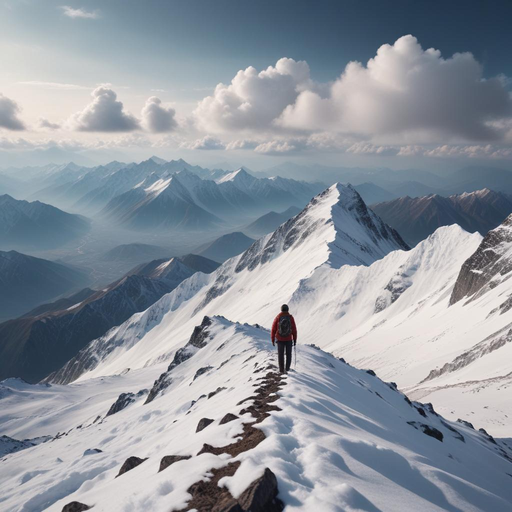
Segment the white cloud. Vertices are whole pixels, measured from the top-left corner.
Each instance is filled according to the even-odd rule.
[[[255,152],[263,154],[272,155],[280,155],[297,152],[302,150],[307,147],[307,141],[298,139],[299,140],[273,140],[266,142],[262,143],[255,148]]]
[[[201,150],[224,150],[225,146],[220,140],[208,135],[201,139],[191,142],[185,142],[181,144],[181,147],[186,149]]]
[[[78,131],[99,132],[126,132],[136,130],[140,128],[140,121],[130,114],[124,111],[122,102],[118,101],[116,93],[107,86],[98,86],[91,94],[93,101],[84,109],[72,116],[69,123],[73,129]]]
[[[497,140],[503,137],[503,132],[489,122],[512,116],[512,99],[501,78],[483,79],[481,66],[470,53],[456,54],[448,59],[443,59],[439,51],[433,49],[423,50],[416,39],[410,35],[399,38],[394,45],[382,45],[374,58],[369,60],[366,67],[357,62],[350,62],[341,76],[331,85],[328,97],[322,97],[316,92],[307,90],[301,93],[293,105],[287,106],[278,123],[283,127],[307,130],[321,130],[357,134],[370,138],[388,140],[435,142],[450,140]]]
[[[512,99],[503,76],[483,79],[481,66],[470,53],[458,53],[445,59],[436,49],[423,50],[415,37],[409,35],[400,38],[392,45],[383,45],[366,65],[356,62],[350,62],[336,81],[329,83],[319,84],[310,79],[308,63],[285,58],[278,61],[276,65],[259,72],[253,66],[238,72],[229,85],[218,84],[213,94],[200,101],[193,114],[198,128],[209,133],[237,134],[244,130],[264,139],[272,135],[295,137],[299,134],[326,133],[383,145],[452,143],[497,141],[503,139],[507,131],[502,121],[512,119]]]
[[[255,149],[261,143],[255,140],[247,139],[238,139],[230,142],[226,145],[226,150],[240,150]]]
[[[61,127],[60,124],[50,122],[48,119],[40,117],[38,125],[41,129],[55,130],[59,129]]]
[[[152,96],[147,100],[145,105],[141,112],[144,127],[149,131],[155,133],[162,133],[174,131],[178,124],[175,118],[176,111],[170,107],[164,107],[160,99],[156,96]]]
[[[73,8],[69,6],[60,6],[63,11],[64,15],[70,18],[75,19],[95,19],[99,18],[99,11],[88,11],[82,8]]]
[[[213,95],[201,100],[193,113],[199,128],[209,132],[226,132],[244,130],[261,130],[268,129],[272,123],[289,104],[293,103],[302,89],[312,86],[309,74],[309,67],[306,62],[302,61],[297,62],[292,59],[282,58],[277,63],[275,67],[270,66],[265,70],[258,72],[253,66],[238,72],[229,85],[218,84]]]
[[[7,97],[0,93],[0,128],[4,128],[10,130],[25,130],[25,126],[23,122],[18,118],[21,109],[17,103],[13,100]]]

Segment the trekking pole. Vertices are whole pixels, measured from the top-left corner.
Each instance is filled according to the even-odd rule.
[[[297,365],[297,348],[295,343],[294,347],[295,359],[294,368],[296,371]]]

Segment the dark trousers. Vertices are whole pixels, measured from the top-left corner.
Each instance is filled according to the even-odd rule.
[[[289,371],[291,365],[292,359],[292,347],[293,341],[277,341],[278,351],[278,357],[279,369],[282,374],[285,370],[285,361],[284,363],[285,355],[286,350],[286,371]]]

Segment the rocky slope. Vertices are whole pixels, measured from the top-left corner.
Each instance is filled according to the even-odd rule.
[[[478,232],[483,235],[500,224],[512,211],[512,198],[504,194],[487,189],[483,189],[478,191],[445,197],[436,194],[423,197],[403,197],[387,202],[372,205],[372,209],[386,222],[400,232],[406,241],[413,245],[424,239],[440,227],[457,223],[465,230],[471,232]]]

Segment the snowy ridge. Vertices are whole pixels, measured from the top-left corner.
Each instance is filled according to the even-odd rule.
[[[276,475],[279,497],[290,511],[380,510],[386,512],[463,510],[469,512],[508,512],[512,498],[510,482],[511,450],[503,443],[464,424],[452,423],[437,415],[431,406],[408,401],[393,385],[384,383],[371,372],[356,369],[318,349],[301,345],[298,356],[298,373],[289,374],[274,404],[279,408],[257,426],[266,436],[258,445],[235,456],[201,453],[205,444],[218,448],[232,443],[254,417],[242,410],[251,402],[240,403],[254,393],[275,357],[265,329],[211,317],[205,345],[172,370],[172,379],[167,389],[148,405],[140,397],[116,414],[105,417],[121,389],[135,393],[145,386],[156,368],[122,374],[113,378],[90,380],[68,386],[53,386],[45,390],[57,400],[69,391],[68,404],[57,412],[51,407],[27,424],[21,416],[33,413],[30,396],[8,395],[1,398],[12,412],[6,433],[23,432],[30,436],[51,425],[62,433],[52,441],[8,455],[0,467],[0,508],[16,512],[35,510],[59,511],[74,500],[104,512],[136,510],[174,511],[183,509],[190,498],[189,487],[198,481],[209,478],[210,471],[236,461],[241,464],[233,475],[220,481],[236,499],[267,467]],[[124,461],[132,455],[146,460],[127,473],[116,478]],[[188,457],[159,472],[162,457],[172,455]],[[196,428],[202,418],[211,418],[213,422],[196,434]],[[223,425],[221,420],[229,412],[236,417]],[[101,390],[92,404],[83,399]],[[70,416],[76,421],[72,428],[61,428],[70,424]]]
[[[142,318],[140,327],[136,316],[118,328],[120,336],[115,329],[101,339],[102,353],[106,359],[95,365],[94,376],[118,373],[128,367],[138,367],[149,360],[159,360],[164,354],[171,353],[181,332],[190,330],[199,315],[227,313],[240,322],[245,319],[267,325],[272,321],[276,306],[268,301],[268,297],[284,302],[290,299],[302,281],[310,277],[318,267],[338,268],[345,264],[368,265],[389,252],[406,246],[398,235],[369,210],[353,188],[335,185],[315,198],[300,214],[286,222],[275,232],[257,241],[244,253],[227,261],[208,277],[194,275],[144,313],[149,318],[158,319],[148,323]],[[242,294],[255,300],[247,301],[238,299]],[[170,340],[166,334],[171,329],[175,332]],[[115,353],[111,353],[107,346],[115,346]]]

